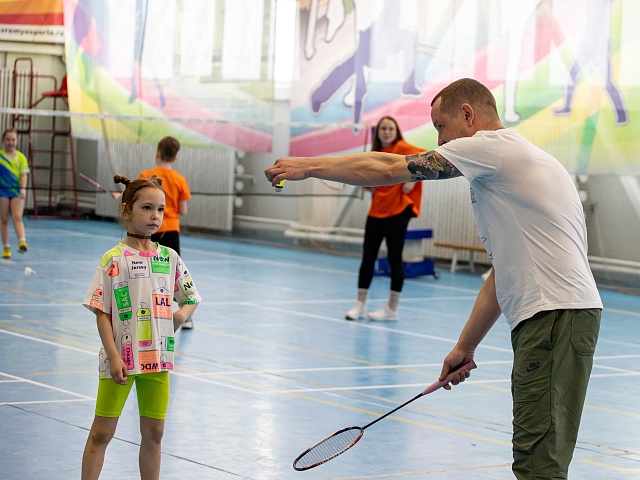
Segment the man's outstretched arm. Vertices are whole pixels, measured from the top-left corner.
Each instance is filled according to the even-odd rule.
[[[370,152],[338,156],[316,157],[298,157],[280,158],[270,167],[265,170],[266,177],[274,186],[282,180],[303,180],[311,177],[359,186],[372,186],[391,185],[413,181],[443,179],[460,176],[460,172],[449,162],[434,150],[408,156],[379,152]]]

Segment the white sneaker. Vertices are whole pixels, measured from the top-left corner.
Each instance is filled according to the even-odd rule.
[[[397,321],[399,317],[398,310],[392,310],[387,303],[382,308],[376,311],[372,312],[368,314],[368,319],[376,321]]]
[[[185,321],[181,326],[182,329],[193,329],[193,322],[192,317],[188,317]]]
[[[345,319],[349,320],[364,319],[367,315],[364,303],[360,301],[356,301],[354,305],[345,315]]]

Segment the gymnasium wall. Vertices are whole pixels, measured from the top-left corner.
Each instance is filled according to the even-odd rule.
[[[42,2],[0,2],[0,25],[46,18],[55,27],[50,39],[33,33],[32,24],[17,39],[15,30],[0,30],[0,57],[9,69],[15,56],[25,53],[56,76],[68,75],[70,108],[73,113],[108,115],[121,125],[105,130],[100,122],[74,119],[74,133],[83,140],[101,143],[99,162],[106,162],[104,141],[154,145],[160,136],[173,133],[188,148],[227,152],[242,169],[243,191],[225,192],[243,200],[233,208],[234,226],[254,220],[282,228],[291,222],[331,228],[346,201],[350,209],[339,216],[341,227],[362,228],[369,200],[346,186],[312,180],[288,186],[278,195],[263,180],[262,170],[280,156],[356,152],[370,149],[370,128],[383,114],[397,117],[407,140],[426,149],[435,147],[435,132],[430,122],[430,102],[435,93],[451,81],[464,76],[480,79],[494,92],[502,120],[557,157],[574,176],[583,196],[593,254],[640,262],[635,244],[640,218],[637,147],[639,135],[638,106],[640,71],[636,65],[640,52],[640,4],[634,0],[470,0],[447,2],[436,0],[246,0],[135,1],[49,0]],[[438,240],[469,239],[475,228],[465,215],[456,216],[457,226],[446,225],[432,213],[468,202],[465,187],[446,183],[426,187],[424,215],[414,223],[433,227]],[[19,5],[44,10],[27,17],[19,15]],[[214,168],[205,161],[197,171]],[[238,179],[233,170],[225,181]]]

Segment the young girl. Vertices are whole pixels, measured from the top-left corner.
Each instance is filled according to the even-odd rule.
[[[0,153],[0,228],[3,247],[3,258],[11,258],[11,250],[9,242],[9,219],[12,219],[18,242],[19,252],[27,252],[27,245],[24,226],[22,218],[23,214],[29,168],[26,156],[16,149],[18,138],[16,129],[7,129],[2,136],[2,148]]]
[[[126,185],[121,202],[122,217],[127,229],[127,237],[103,256],[83,304],[96,314],[98,331],[102,342],[99,358],[99,383],[94,421],[85,447],[82,463],[82,479],[97,479],[101,471],[107,446],[115,433],[118,420],[132,386],[135,382],[139,406],[141,438],[139,461],[141,478],[159,479],[162,439],[169,398],[170,385],[168,372],[174,368],[174,333],[195,310],[201,300],[187,268],[175,251],[151,241],[150,237],[162,225],[165,206],[165,196],[160,178],[130,180],[117,174],[113,181]],[[172,297],[179,305],[179,309],[172,313]]]
[[[345,319],[352,320],[366,318],[379,321],[398,320],[398,305],[405,277],[402,255],[406,233],[410,219],[420,214],[422,198],[422,182],[411,182],[402,184],[374,187],[372,201],[366,220],[362,258],[359,273],[357,299],[354,305],[345,315]],[[391,277],[389,300],[383,307],[367,315],[365,305],[371,283],[374,275],[375,263],[383,239],[386,239]],[[405,142],[397,122],[393,117],[383,116],[376,126],[371,150],[404,155],[411,155],[425,150]]]

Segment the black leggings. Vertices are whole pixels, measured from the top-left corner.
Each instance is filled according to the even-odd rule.
[[[375,264],[382,241],[386,239],[391,278],[391,291],[401,292],[405,276],[402,260],[402,255],[408,223],[413,216],[412,206],[398,215],[386,218],[376,218],[368,216],[366,221],[362,261],[359,272],[358,289],[368,289],[373,279]]]

